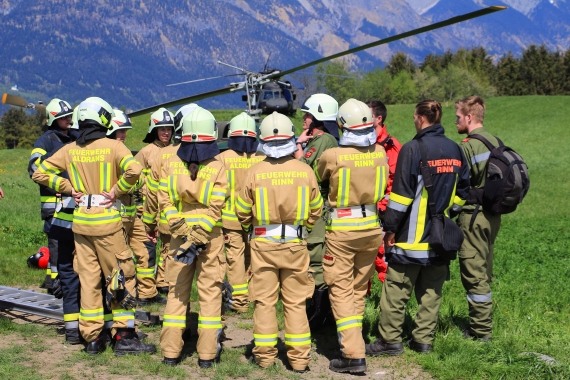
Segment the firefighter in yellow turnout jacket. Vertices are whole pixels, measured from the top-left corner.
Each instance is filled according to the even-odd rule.
[[[374,272],[374,262],[378,247],[381,243],[381,229],[377,213],[377,202],[383,198],[387,182],[388,166],[385,151],[382,146],[375,144],[376,138],[371,111],[365,103],[354,99],[350,99],[339,108],[337,120],[343,131],[338,148],[328,149],[322,154],[316,170],[318,181],[329,181],[328,201],[331,207],[330,217],[326,229],[326,253],[323,258],[324,279],[329,287],[329,295],[336,323],[342,357],[331,361],[329,368],[336,372],[362,373],[366,371],[365,350],[365,343],[362,336],[362,321],[368,282]]]
[[[229,129],[229,138],[228,143],[229,149],[219,155],[219,159],[224,162],[228,181],[228,197],[222,215],[224,237],[226,250],[227,270],[227,278],[231,288],[231,296],[227,307],[238,312],[246,312],[248,308],[248,286],[247,269],[250,263],[250,248],[247,234],[242,228],[237,218],[235,210],[235,202],[249,169],[252,165],[264,160],[265,156],[256,153],[258,145],[257,140],[255,120],[244,112],[230,120]]]
[[[160,253],[156,267],[156,280],[157,290],[161,293],[167,294],[169,286],[167,279],[166,273],[170,256],[170,244],[171,238],[169,226],[164,213],[159,207],[157,195],[160,181],[161,169],[164,162],[178,151],[181,137],[182,123],[182,119],[199,106],[193,103],[182,106],[174,116],[174,140],[172,144],[156,150],[148,160],[150,164],[150,169],[145,179],[146,190],[143,205],[142,221],[144,222],[147,235],[155,242],[158,234],[160,241]]]
[[[182,335],[186,325],[186,312],[190,297],[193,278],[196,273],[200,309],[198,320],[198,339],[197,346],[199,368],[211,368],[215,362],[219,361],[223,331],[221,316],[221,297],[222,285],[225,272],[225,261],[223,239],[220,226],[222,210],[225,200],[227,182],[223,163],[214,157],[220,152],[216,141],[217,135],[216,122],[212,114],[203,108],[197,108],[182,120],[182,141],[176,154],[167,159],[162,166],[158,195],[159,205],[164,212],[169,225],[172,238],[170,247],[173,252],[173,259],[167,269],[167,280],[170,285],[167,302],[164,312],[163,327],[160,339],[165,364],[174,365],[180,363],[183,344]]]
[[[149,264],[150,257],[148,248],[151,244],[151,241],[147,235],[142,221],[137,215],[137,206],[132,189],[129,193],[122,195],[118,198],[120,203],[120,211],[122,219],[124,233],[128,244],[131,249],[136,260],[136,271],[137,293],[138,303],[144,305],[150,301],[165,302],[166,300],[158,295],[156,288],[154,276],[154,267]],[[120,110],[114,109],[114,115],[111,124],[112,126],[106,134],[109,138],[118,140],[125,143],[127,132],[132,126],[130,118]]]
[[[159,152],[171,145],[171,139],[174,132],[174,116],[171,112],[164,108],[160,108],[151,114],[149,122],[149,129],[143,141],[149,144],[144,147],[136,154],[135,158],[143,167],[141,178],[139,182],[140,191],[143,196],[143,203],[150,190],[148,187],[148,177],[153,163],[153,159],[158,156]],[[147,257],[143,259],[141,265],[137,265],[137,278],[139,281],[139,303],[144,305],[157,302],[162,304],[163,300],[156,292],[160,289],[162,293],[166,293],[167,285],[164,275],[164,266],[162,254],[166,251],[162,249],[160,255],[156,256],[156,238],[151,241],[144,242],[148,250]],[[143,264],[157,260],[156,279],[155,278],[154,268]],[[137,205],[141,213],[144,205]],[[168,243],[161,246],[168,249]],[[146,221],[143,214],[143,222]],[[139,258],[138,263],[142,261]]]
[[[80,135],[76,142],[66,145],[50,158],[42,163],[33,176],[34,181],[49,186],[60,193],[73,195],[78,205],[74,213],[73,224],[76,252],[74,267],[79,276],[81,288],[79,327],[86,344],[85,352],[96,355],[105,349],[106,341],[103,333],[104,321],[101,274],[109,281],[108,294],[114,318],[115,338],[115,351],[117,355],[130,353],[155,352],[155,346],[142,344],[136,335],[134,321],[135,270],[131,252],[124,239],[121,217],[115,202],[117,197],[128,192],[138,180],[142,168],[134,159],[130,152],[121,142],[107,139],[106,134],[111,125],[113,111],[110,105],[102,99],[92,96],[78,105],[78,119]],[[57,175],[65,170],[69,173],[69,180]]]
[[[297,150],[294,139],[294,128],[290,120],[284,115],[275,112],[263,120],[260,127],[260,150],[268,156],[264,161],[252,166],[237,200],[236,213],[245,230],[252,229],[251,243],[251,269],[252,275],[249,286],[249,299],[255,303],[254,320],[254,342],[253,355],[257,364],[265,368],[273,364],[277,355],[278,327],[275,307],[280,293],[283,304],[285,321],[285,342],[289,363],[294,371],[303,372],[307,370],[310,359],[311,336],[306,313],[306,300],[313,295],[314,282],[308,270],[310,260],[306,243],[302,238],[302,228],[310,230],[321,214],[323,202],[315,176],[310,166],[295,159],[292,154]]]

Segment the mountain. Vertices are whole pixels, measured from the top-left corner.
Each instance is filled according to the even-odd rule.
[[[116,106],[134,109],[226,86],[229,82],[242,80],[241,76],[231,76],[239,71],[215,63],[219,60],[255,72],[267,67],[287,69],[348,49],[481,8],[483,0],[353,0],[346,2],[335,0],[310,1],[306,0],[194,0],[190,1],[160,0],[87,1],[71,0],[33,1],[29,0],[3,0],[0,4],[2,58],[0,62],[0,90],[9,91],[14,84],[27,99],[47,100],[57,96],[76,103],[88,96],[101,96]],[[345,57],[353,70],[369,70],[386,64],[394,53],[401,51],[420,63],[427,54],[440,54],[446,51],[483,46],[491,57],[498,58],[510,51],[518,57],[527,46],[543,44],[552,50],[566,51],[570,45],[570,0],[501,0],[492,4],[510,6],[507,10],[374,48]],[[231,94],[200,102],[207,107],[241,106],[239,95]],[[180,86],[165,86],[169,84],[214,76],[229,76]],[[291,78],[294,84],[298,75],[293,74]]]

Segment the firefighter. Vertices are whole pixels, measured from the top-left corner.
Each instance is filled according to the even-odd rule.
[[[116,355],[147,353],[156,352],[155,346],[143,344],[135,332],[134,307],[136,302],[135,293],[135,270],[131,252],[123,236],[121,216],[114,200],[128,192],[137,182],[142,168],[123,143],[105,138],[114,115],[111,106],[101,98],[91,96],[79,104],[77,114],[80,134],[76,142],[64,146],[51,157],[43,161],[32,177],[33,180],[63,194],[72,195],[77,203],[74,213],[73,228],[76,253],[74,260],[74,268],[80,278],[80,304],[79,329],[86,343],[85,350],[88,354],[98,354],[106,349],[101,273],[106,280],[107,300],[112,308],[114,323],[114,350]],[[69,174],[69,179],[59,176],[65,169]]]
[[[306,312],[306,300],[312,296],[314,289],[314,282],[309,272],[309,256],[306,243],[302,237],[303,229],[310,230],[320,216],[323,202],[313,170],[306,164],[294,159],[296,149],[293,124],[285,115],[274,112],[263,120],[260,126],[260,149],[267,157],[264,161],[252,166],[236,202],[236,213],[244,229],[251,232],[251,279],[249,285],[249,298],[255,304],[254,317],[254,339],[253,358],[258,365],[264,368],[271,366],[277,357],[278,327],[275,307],[278,299],[282,299],[285,319],[285,342],[289,364],[295,372],[307,372],[310,359],[311,335]]]
[[[492,298],[491,283],[493,276],[493,248],[501,225],[501,215],[491,213],[477,205],[479,201],[472,199],[462,210],[458,218],[458,222],[464,233],[465,239],[459,253],[461,280],[466,293],[469,311],[469,327],[464,331],[465,337],[488,342],[492,337]],[[461,148],[467,159],[470,171],[471,185],[474,189],[484,189],[489,155],[489,150],[482,141],[469,137],[474,134],[482,135],[495,146],[499,146],[496,138],[484,128],[483,124],[485,112],[485,104],[483,98],[476,96],[471,96],[460,100],[455,103],[457,133],[469,135],[461,143]]]
[[[135,155],[135,159],[143,165],[143,169],[140,181],[137,187],[142,199],[137,200],[137,212],[142,218],[144,200],[149,192],[146,184],[148,175],[151,167],[153,158],[158,156],[158,152],[162,149],[170,145],[174,131],[174,116],[171,112],[164,108],[160,108],[151,114],[149,122],[149,128],[143,142],[149,144],[144,147]],[[158,293],[167,294],[168,287],[164,279],[164,264],[161,257],[156,257],[156,239],[152,239],[146,243],[149,254],[149,261],[156,262],[155,285]],[[145,300],[141,300],[140,303],[147,304],[155,302],[162,302],[162,297],[154,297],[151,299]]]
[[[250,251],[248,235],[241,227],[235,212],[235,202],[250,167],[263,160],[265,156],[256,152],[258,146],[255,120],[244,112],[231,119],[229,124],[228,143],[228,149],[217,157],[224,162],[228,182],[227,201],[222,213],[223,231],[226,251],[227,271],[227,277],[231,291],[227,305],[229,309],[239,312],[248,312],[248,284],[247,269],[250,264]]]
[[[75,140],[77,136],[70,128],[72,124],[72,118],[73,108],[64,100],[55,98],[50,101],[46,107],[46,116],[47,122],[45,127],[45,131],[36,141],[32,150],[28,165],[28,172],[31,177],[42,161],[54,154],[59,149],[63,146]],[[44,222],[43,230],[48,238],[48,248],[50,251],[50,262],[46,272],[45,280],[41,286],[47,289],[48,293],[52,294],[52,282],[57,277],[58,245],[58,238],[49,235],[54,213],[57,205],[61,202],[69,202],[69,197],[62,198],[61,195],[46,186],[40,185],[39,187],[41,204],[41,217]],[[66,173],[61,174],[66,176]]]
[[[381,221],[385,213],[391,191],[396,168],[399,151],[401,150],[401,143],[394,137],[388,133],[385,123],[387,118],[387,109],[383,102],[379,100],[369,100],[367,104],[370,108],[373,116],[374,124],[377,135],[376,143],[380,145],[385,149],[389,166],[389,171],[388,180],[385,192],[385,196],[378,203],[378,209]],[[377,256],[375,260],[375,265],[379,280],[384,283],[387,270],[387,263],[385,259],[384,245],[382,241],[379,247]]]
[[[362,373],[366,371],[365,346],[362,334],[362,322],[368,283],[374,271],[374,262],[381,240],[381,229],[377,212],[377,202],[384,197],[388,174],[388,165],[384,148],[376,143],[376,137],[371,110],[364,102],[349,98],[339,109],[337,120],[344,133],[339,141],[339,147],[327,150],[321,155],[316,172],[319,182],[329,182],[328,199],[331,209],[326,228],[326,252],[323,258],[324,279],[329,287],[329,295],[336,324],[342,357],[331,361],[329,368],[336,372]]]
[[[336,119],[338,111],[338,102],[330,95],[319,93],[310,96],[301,107],[301,111],[305,112],[303,116],[303,131],[296,140],[297,148],[294,156],[315,169],[322,153],[326,150],[338,146],[337,140],[339,137]],[[334,320],[328,294],[328,288],[323,278],[322,259],[325,252],[325,219],[327,215],[328,205],[325,200],[325,206],[323,212],[323,217],[318,220],[306,240],[311,260],[310,265],[315,281],[315,288],[312,298],[307,304],[307,312],[311,330],[313,331]],[[327,200],[328,184],[320,187],[322,198]]]
[[[152,243],[146,233],[144,225],[141,219],[136,216],[136,204],[133,192],[132,191],[119,197],[121,218],[122,216],[123,229],[127,242],[133,253],[136,263],[137,303],[144,306],[150,303],[165,303],[166,300],[159,295],[156,289],[154,274],[154,267],[150,265],[149,261],[150,257],[147,247]],[[107,137],[116,140],[120,141],[124,144],[127,136],[128,130],[133,128],[130,118],[122,111],[118,109],[113,110],[114,115],[111,122],[111,127],[107,133]]]
[[[180,141],[182,126],[181,122],[184,116],[188,114],[198,107],[196,104],[192,103],[183,106],[178,110],[174,116],[174,132],[173,143],[160,149],[155,149],[154,153],[149,159],[150,167],[145,180],[145,184],[146,190],[143,205],[142,219],[145,225],[146,233],[155,244],[157,240],[157,234],[160,241],[160,250],[156,267],[156,288],[159,293],[164,294],[168,294],[169,285],[165,273],[168,263],[171,237],[168,223],[164,214],[159,208],[157,194],[160,178],[162,163],[178,151]]]
[[[441,104],[433,100],[425,100],[415,105],[414,122],[417,134],[411,141],[403,145],[399,157],[392,190],[384,219],[386,255],[389,266],[381,297],[379,326],[380,338],[375,342],[366,346],[367,355],[400,355],[403,351],[402,335],[407,302],[414,290],[418,306],[409,348],[417,352],[424,353],[431,352],[444,281],[449,277],[449,258],[437,255],[428,242],[432,225],[430,207],[435,209],[437,213],[448,215],[452,206],[457,208],[463,205],[469,184],[469,174],[466,162],[458,146],[444,135],[444,130],[440,123],[442,114]],[[429,167],[433,184],[428,204],[428,191],[424,184],[430,180],[424,178],[420,170],[420,164],[426,160]],[[422,145],[425,149],[425,154],[421,153]]]
[[[183,332],[186,328],[187,310],[190,298],[193,278],[196,274],[200,309],[198,319],[198,364],[200,368],[209,368],[219,361],[222,347],[223,327],[221,316],[221,295],[225,269],[224,243],[221,228],[221,217],[225,199],[227,182],[223,163],[215,158],[218,153],[216,120],[210,112],[202,108],[197,108],[182,119],[182,141],[176,153],[165,160],[162,166],[158,194],[159,206],[166,216],[172,237],[170,244],[172,255],[166,274],[169,290],[160,339],[161,348],[164,356],[163,363],[169,365],[177,365],[182,360]]]
[[[53,216],[49,232],[48,237],[57,241],[55,254],[57,255],[57,276],[52,283],[51,293],[57,298],[63,298],[62,303],[65,333],[65,341],[70,344],[81,344],[82,340],[79,330],[79,315],[80,311],[79,298],[79,278],[73,268],[73,259],[75,247],[72,228],[73,222],[73,213],[76,205],[72,196],[60,196],[58,200]],[[75,132],[79,129],[76,116],[76,110],[74,110],[72,116],[72,125],[70,126],[69,133]]]

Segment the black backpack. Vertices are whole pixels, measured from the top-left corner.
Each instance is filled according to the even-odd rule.
[[[483,189],[476,189],[480,193],[476,196],[481,203],[483,209],[494,214],[505,214],[513,212],[522,201],[529,189],[530,183],[528,168],[522,157],[515,151],[511,148],[504,145],[502,141],[497,138],[500,146],[494,147],[485,137],[475,134],[468,137],[482,141],[490,151],[490,155],[486,167],[487,171],[485,185]]]

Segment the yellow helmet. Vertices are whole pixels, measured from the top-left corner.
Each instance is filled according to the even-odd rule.
[[[272,141],[287,140],[294,137],[294,132],[295,128],[293,124],[290,119],[286,116],[278,112],[274,112],[262,120],[260,127],[260,132],[259,137],[262,141],[267,142]]]
[[[96,124],[102,126],[108,129],[111,128],[111,122],[113,115],[113,110],[109,103],[98,97],[89,97],[78,105],[77,117],[79,124],[86,123]]]
[[[349,98],[338,110],[337,122],[341,128],[352,130],[357,130],[369,128],[373,126],[373,118],[371,109],[364,102],[351,98]]]
[[[207,110],[201,107],[197,107],[190,113],[185,116],[182,120],[182,136],[181,141],[186,142],[209,142],[217,140],[218,134],[215,117]]]
[[[256,138],[257,137],[255,120],[245,112],[243,112],[231,119],[229,126],[229,137],[235,137],[244,136]]]
[[[68,102],[57,98],[55,98],[50,101],[46,107],[46,111],[47,125],[51,126],[55,120],[61,118],[72,115],[73,110]]]

